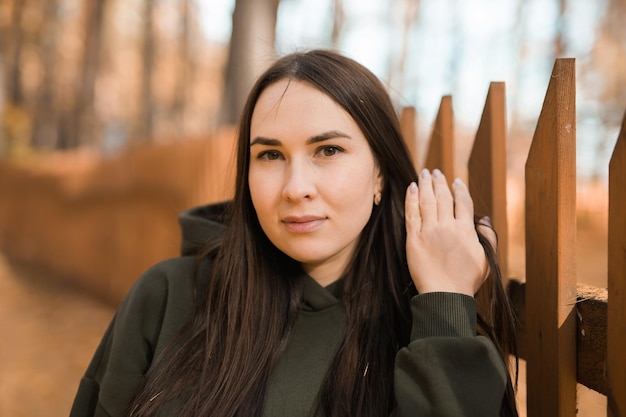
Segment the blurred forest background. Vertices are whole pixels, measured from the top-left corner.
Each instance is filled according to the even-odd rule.
[[[577,58],[579,143],[582,148],[581,173],[602,177],[626,100],[626,1],[622,0],[473,0],[237,0],[1,0],[0,11],[0,157],[11,158],[33,152],[89,147],[108,154],[130,145],[215,131],[220,125],[236,123],[242,101],[254,77],[278,55],[298,49],[321,47],[338,49],[367,65],[388,85],[398,106],[416,106],[422,135],[427,132],[442,94],[452,94],[460,125],[474,129],[489,81],[507,82],[510,136],[516,137],[533,131],[543,98],[543,92],[555,57]]]
[[[508,129],[509,275],[524,279],[523,168],[555,58],[575,57],[577,70],[578,281],[606,287],[606,179],[608,163],[626,106],[626,0],[51,0],[0,0],[0,332],[0,416],[67,415],[79,380],[117,305],[139,274],[153,263],[178,253],[180,238],[175,216],[184,208],[229,197],[233,132],[246,94],[256,76],[278,56],[289,52],[319,47],[336,49],[368,66],[387,86],[397,108],[416,107],[418,145],[425,147],[442,95],[453,95],[458,168],[461,178],[491,80],[506,82]],[[579,387],[579,417],[604,415],[605,399]],[[523,374],[518,397],[524,413]]]

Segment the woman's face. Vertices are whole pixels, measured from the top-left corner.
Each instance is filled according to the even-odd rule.
[[[382,190],[382,178],[368,142],[351,116],[328,96],[305,82],[283,80],[273,84],[263,91],[256,104],[251,121],[249,183],[252,201],[262,229],[273,244],[287,255],[301,263],[305,271],[322,285],[328,285],[340,277],[352,256],[359,235],[371,216],[374,195]]]

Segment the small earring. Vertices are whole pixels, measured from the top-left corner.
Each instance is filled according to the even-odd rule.
[[[382,196],[380,192],[377,192],[374,196],[374,203],[375,205],[379,205],[381,201],[382,197]]]

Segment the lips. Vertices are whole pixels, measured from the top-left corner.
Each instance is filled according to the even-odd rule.
[[[309,233],[314,231],[320,228],[326,221],[326,217],[321,216],[309,215],[305,215],[301,216],[287,216],[282,219],[282,222],[285,226],[288,231],[296,233]]]

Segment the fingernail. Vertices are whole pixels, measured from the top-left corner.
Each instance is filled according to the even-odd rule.
[[[409,188],[410,195],[411,194],[416,194],[417,190],[417,186],[416,182],[411,182]]]
[[[491,227],[492,226],[492,222],[489,216],[484,216],[482,219],[482,221],[486,224]]]
[[[462,185],[464,184],[462,180],[459,178],[454,178],[456,179],[452,182],[457,185]]]
[[[421,173],[422,174],[422,178],[427,179],[431,178],[430,177],[430,173],[428,169],[423,169]]]
[[[434,169],[433,172],[433,177],[435,178],[439,178],[443,177],[443,176],[442,172],[438,169]]]

